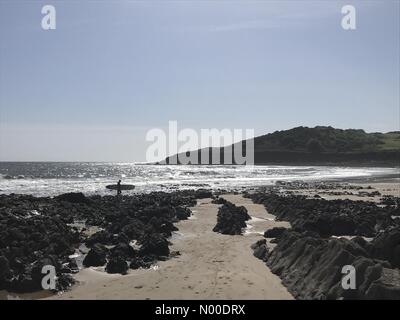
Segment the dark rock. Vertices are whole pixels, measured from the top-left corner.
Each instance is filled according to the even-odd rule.
[[[385,232],[383,232],[378,234],[371,243],[371,248],[370,246],[371,254],[374,258],[383,259],[388,261],[395,267],[400,268],[400,227],[388,228]]]
[[[117,273],[126,274],[127,270],[128,270],[128,266],[127,261],[120,257],[112,257],[108,263],[107,262],[106,269],[107,273],[111,273],[112,274]]]
[[[132,269],[146,268],[146,269],[151,267],[151,262],[145,261],[140,257],[135,257],[131,260],[130,267]]]
[[[50,258],[61,281],[57,288],[63,290],[71,284],[67,275],[80,271],[75,262],[68,257],[79,249],[82,253],[81,244],[85,243],[90,249],[84,260],[85,266],[101,266],[112,260],[109,270],[114,270],[113,263],[117,260],[125,259],[134,265],[134,260],[138,258],[134,249],[128,245],[135,239],[141,246],[140,252],[141,266],[146,267],[159,260],[168,258],[169,250],[169,243],[167,239],[177,228],[172,224],[179,220],[188,218],[191,213],[189,208],[195,205],[197,198],[212,197],[211,191],[203,189],[198,191],[190,190],[171,192],[154,192],[150,194],[138,194],[119,197],[98,195],[86,197],[81,193],[64,194],[54,198],[12,194],[8,195],[0,194],[0,288],[19,292],[40,290],[41,268],[47,262],[42,259]],[[91,225],[97,226],[103,229],[88,238],[86,234],[89,230],[84,229]],[[110,252],[103,245],[116,245]],[[80,226],[85,221],[87,226]]]
[[[197,199],[210,198],[212,197],[212,192],[208,190],[204,189],[197,189],[199,190],[195,191],[195,196]]]
[[[277,238],[281,236],[287,229],[288,228],[280,227],[275,227],[266,231],[265,230],[264,237],[267,238]]]
[[[107,231],[103,230],[101,231],[99,231],[93,234],[85,241],[86,245],[91,246],[97,243],[104,244],[102,245],[107,245],[112,243],[114,238],[112,234]]]
[[[142,238],[144,234],[145,225],[140,220],[136,219],[132,219],[129,224],[122,227],[122,232],[126,234],[130,239],[133,239],[138,240]]]
[[[181,207],[177,207],[176,209],[176,213],[175,213],[178,220],[184,220],[188,219],[191,215],[191,213],[190,209]]]
[[[266,241],[265,239],[259,241],[258,242],[251,246],[254,252],[253,251],[254,256],[261,260],[266,260],[269,250],[267,246]]]
[[[79,272],[79,268],[75,259],[69,259],[71,260],[67,263],[67,267],[71,272],[72,273],[77,273]]]
[[[219,197],[217,197],[211,201],[213,202],[211,203],[216,204],[226,204],[227,202],[227,200],[223,198]]]
[[[75,282],[74,278],[71,275],[67,274],[61,274],[57,276],[56,283],[56,291],[60,292],[68,290]]]
[[[136,254],[135,250],[128,244],[126,243],[120,243],[115,246],[115,247],[111,249],[111,255],[114,256],[119,256],[124,259],[127,260],[135,256]]]
[[[219,208],[217,219],[217,223],[213,230],[214,232],[218,232],[224,234],[234,235],[238,235],[242,234],[242,229],[246,227],[246,221],[252,218],[247,214],[247,210],[244,206],[239,207],[229,202],[226,203]]]
[[[276,216],[277,220],[282,220],[289,221],[294,229],[300,231],[310,231],[315,232],[324,237],[346,235],[356,235],[369,237],[373,237],[376,233],[377,226],[383,226],[383,228],[395,225],[395,223],[391,217],[396,209],[392,207],[380,207],[371,202],[344,200],[309,199],[304,196],[282,196],[272,193],[256,193],[247,195],[256,203],[262,203],[267,208],[268,212]]]
[[[366,299],[375,300],[379,299],[390,300],[400,300],[400,269],[394,269],[382,268],[378,278],[371,282],[371,283],[366,291],[365,296]]]
[[[10,278],[12,274],[10,267],[9,262],[7,258],[3,256],[0,256],[0,290],[4,289],[5,287],[5,283],[6,279]]]
[[[142,240],[142,245],[139,252],[141,256],[151,255],[160,256],[168,256],[170,252],[169,247],[169,243],[167,239],[160,234],[156,233],[146,235],[143,241]]]
[[[95,266],[103,266],[106,262],[107,248],[100,244],[95,244],[91,250],[90,250],[86,256],[83,261],[83,265],[86,267]]]
[[[289,229],[280,238],[276,247],[264,259],[271,270],[281,278],[283,283],[297,299],[374,299],[397,298],[400,291],[399,270],[389,268],[390,264],[372,259],[366,249],[358,244],[359,240],[355,241],[343,239],[325,239],[307,236],[307,233],[299,233]],[[342,268],[346,265],[354,266],[356,273],[356,289],[345,290],[342,286]],[[260,248],[262,244],[253,247],[260,250],[259,255],[263,254]]]
[[[69,202],[74,203],[88,203],[89,201],[84,195],[84,194],[79,192],[77,193],[70,193],[62,194],[58,196],[55,197],[56,200]]]
[[[34,280],[33,280],[31,275],[29,274],[19,274],[18,276],[14,278],[10,281],[7,289],[11,290],[14,292],[20,293],[25,292],[32,292],[41,290],[41,283]]]

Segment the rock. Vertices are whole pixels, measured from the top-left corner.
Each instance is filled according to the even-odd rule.
[[[227,200],[223,198],[219,197],[217,197],[211,201],[213,202],[211,203],[216,204],[226,204],[227,202]]]
[[[61,274],[57,276],[56,283],[56,287],[55,291],[60,292],[62,292],[68,290],[75,282],[74,278],[71,275],[67,274]]]
[[[75,259],[70,259],[70,261],[68,262],[66,267],[72,272],[70,273],[77,273],[79,272],[79,268]]]
[[[397,227],[390,228],[383,232],[378,234],[371,243],[371,247],[370,248],[372,256],[379,259],[383,259],[388,261],[395,267],[400,268],[400,226]]]
[[[280,227],[275,227],[266,231],[265,230],[264,237],[267,238],[277,238],[281,236],[287,229],[288,228]]]
[[[312,237],[304,233],[300,233],[293,230],[283,233],[276,246],[264,259],[271,270],[281,278],[283,283],[297,299],[381,299],[398,297],[400,286],[399,269],[390,269],[390,264],[372,259],[367,250],[356,242],[345,239],[325,239],[318,237]],[[354,266],[356,273],[356,289],[345,290],[342,286],[342,268],[346,265]],[[262,243],[254,246],[257,251],[257,255],[263,256]]]
[[[10,267],[9,262],[7,258],[3,256],[0,256],[0,290],[4,289],[5,287],[5,285],[6,279],[10,278],[12,274]]]
[[[121,231],[127,235],[130,239],[133,239],[138,240],[142,238],[144,234],[145,225],[140,220],[136,219],[132,219],[128,225],[123,226]]]
[[[170,257],[177,257],[181,255],[180,251],[173,251],[170,253]]]
[[[378,278],[376,280],[372,281],[365,293],[365,298],[372,300],[382,299],[387,300],[400,300],[400,269],[394,269],[382,268]]]
[[[128,265],[126,261],[123,258],[119,257],[112,257],[108,263],[107,262],[106,269],[107,273],[115,274],[114,273],[126,274],[128,269]]]
[[[149,255],[162,256],[168,256],[170,252],[168,245],[169,245],[168,240],[160,234],[158,233],[154,233],[152,234],[146,235],[143,241],[142,240],[142,245],[139,252],[141,256]]]
[[[272,193],[254,193],[246,195],[256,203],[262,203],[271,214],[275,215],[277,220],[284,220],[290,222],[293,229],[300,231],[309,231],[316,232],[323,237],[347,235],[356,235],[368,237],[373,237],[376,233],[376,225],[389,226],[394,226],[395,222],[391,218],[395,209],[392,207],[380,207],[371,202],[344,200],[328,200],[316,198],[309,199],[304,196],[292,195],[286,196],[282,196]]]
[[[32,265],[31,274],[33,280],[39,283],[41,283],[41,281],[45,274],[42,273],[43,267],[47,266],[51,266],[54,267],[55,272],[58,272],[61,268],[62,267],[58,261],[56,256],[49,256],[38,260]]]
[[[69,202],[74,203],[88,203],[89,201],[84,195],[84,194],[80,192],[74,193],[73,192],[71,193],[62,194],[60,195],[55,197],[56,200]]]
[[[175,213],[178,220],[184,220],[188,219],[191,215],[191,213],[190,209],[181,207],[177,207],[176,209],[176,213]]]
[[[83,265],[86,267],[97,266],[103,266],[106,262],[107,249],[102,245],[100,244],[95,244],[91,250],[90,250],[86,256],[83,261]]]
[[[397,197],[389,195],[384,195],[381,199],[381,204],[387,206],[391,206],[400,207],[400,197]]]
[[[20,293],[27,292],[32,292],[42,290],[42,278],[48,273],[42,273],[43,267],[46,266],[53,266],[56,274],[60,269],[61,267],[55,256],[50,256],[48,257],[42,258],[36,261],[31,265],[27,266],[24,270],[18,273],[19,274],[6,282],[6,289],[11,291]]]
[[[91,246],[97,243],[105,245],[112,244],[114,238],[112,234],[107,231],[103,230],[101,231],[99,231],[91,235],[85,242],[86,245]]]
[[[197,189],[199,190],[195,191],[195,196],[197,199],[210,198],[212,197],[212,192],[208,190],[204,189]]]
[[[37,283],[39,282],[33,280],[31,275],[29,274],[19,274],[19,275],[11,280],[9,284],[7,289],[11,290],[18,293],[38,291],[42,289],[40,283]]]
[[[171,236],[173,231],[177,231],[178,229],[169,221],[165,219],[153,217],[154,218],[151,218],[148,224],[152,226],[152,230],[149,230],[149,233],[157,233],[164,234],[166,238]]]
[[[239,207],[229,202],[226,203],[219,208],[217,219],[217,223],[213,230],[214,232],[218,232],[224,234],[234,235],[238,235],[242,234],[242,229],[246,227],[246,221],[252,218],[247,214],[247,210],[244,206]]]
[[[131,260],[130,267],[131,269],[148,268],[150,268],[151,264],[151,262],[147,262],[145,261],[140,257],[135,257]]]
[[[267,246],[266,241],[265,239],[261,240],[251,246],[254,252],[253,251],[254,256],[261,260],[266,260],[269,250]]]
[[[115,246],[115,247],[111,249],[111,255],[114,256],[118,256],[126,260],[127,260],[135,256],[136,254],[135,250],[128,244],[126,243],[120,243]]]
[[[40,270],[45,258],[50,257],[56,266],[56,272],[61,281],[57,288],[64,291],[71,283],[68,276],[79,271],[75,261],[68,257],[79,249],[83,255],[81,243],[85,243],[89,248],[83,264],[87,266],[101,266],[113,260],[108,269],[113,270],[113,263],[117,260],[125,259],[134,266],[139,254],[129,244],[134,240],[136,245],[141,245],[139,266],[147,267],[159,260],[168,258],[169,250],[168,236],[177,229],[174,223],[181,219],[187,219],[191,213],[189,207],[195,206],[197,197],[211,197],[211,191],[203,189],[199,191],[189,190],[173,192],[153,192],[149,194],[138,194],[120,197],[95,195],[86,197],[81,193],[69,193],[54,197],[35,197],[28,195],[8,195],[0,194],[0,257],[0,281],[0,288],[21,292],[41,289],[39,280],[41,276]],[[96,226],[101,230],[88,237],[92,230],[88,226]],[[112,251],[107,250],[103,245],[115,245]]]
[[[0,256],[0,279],[4,277],[9,274],[11,272],[8,259],[4,256]]]

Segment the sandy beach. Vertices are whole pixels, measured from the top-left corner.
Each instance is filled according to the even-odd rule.
[[[379,214],[379,210],[392,210],[392,220],[398,216],[395,207],[389,208],[384,201],[386,196],[393,200],[400,196],[400,185],[397,178],[390,181],[326,182],[283,181],[262,189],[251,189],[247,192],[221,193],[219,197],[237,206],[245,206],[250,219],[246,221],[246,228],[242,229],[242,235],[223,234],[213,229],[217,224],[222,205],[217,196],[206,190],[195,193],[176,193],[170,197],[165,194],[138,197],[142,203],[164,201],[176,206],[181,203],[188,203],[189,219],[176,219],[173,224],[178,228],[169,238],[169,254],[152,261],[151,267],[127,267],[126,272],[109,272],[105,270],[109,264],[104,262],[97,267],[79,266],[79,272],[72,275],[75,282],[68,290],[59,290],[57,295],[45,290],[31,293],[11,293],[0,291],[0,299],[44,299],[69,300],[92,299],[130,299],[141,300],[166,299],[170,300],[191,299],[205,300],[224,299],[284,300],[313,297],[313,287],[302,297],[290,281],[293,271],[303,270],[308,264],[300,261],[300,269],[290,269],[294,261],[289,258],[298,250],[303,251],[301,241],[310,241],[311,247],[317,244],[322,245],[338,238],[337,246],[329,261],[340,255],[347,242],[341,242],[340,238],[348,241],[358,235],[366,241],[380,246],[379,241],[385,241],[387,232],[396,232],[396,228],[387,228],[376,234],[371,228],[376,224],[372,215]],[[76,221],[95,212],[93,223],[98,223],[94,218],[108,217],[114,223],[122,223],[117,215],[109,216],[108,212],[118,209],[125,215],[129,207],[138,208],[131,197],[124,199],[125,207],[120,207],[113,197],[104,198],[102,204],[96,202],[102,199],[93,197],[91,205],[76,203]],[[86,239],[102,234],[102,228],[77,223],[69,226],[87,227],[82,232]],[[332,229],[324,229],[322,224],[315,225],[317,220],[309,218],[310,212],[324,219],[331,218]],[[348,206],[352,213],[344,224],[337,224],[338,212],[349,212],[342,206]],[[269,259],[263,259],[254,250],[264,242],[258,240],[264,240]],[[311,230],[328,230],[322,237],[314,232],[301,234],[296,231],[299,226]],[[280,227],[291,228],[290,221],[294,229],[289,230],[283,238],[272,235]],[[374,255],[380,258],[379,252],[369,248],[370,256],[358,257],[372,264]],[[57,210],[57,199],[45,199],[41,206],[50,203],[50,211]],[[70,194],[72,201],[90,201],[82,195]],[[396,264],[396,258],[389,252],[382,258]],[[328,200],[329,206],[312,211],[321,204],[319,199]],[[64,206],[71,206],[70,202],[62,202],[60,214],[68,214]],[[381,279],[380,284],[391,283],[396,275]],[[25,199],[22,206],[26,210],[33,205]],[[14,196],[9,196],[7,206],[13,207]],[[393,244],[385,242],[381,245],[391,250]],[[292,246],[284,243],[296,239],[300,240]],[[312,252],[308,251],[303,253],[305,260]],[[282,266],[288,270],[285,275],[280,272]],[[300,208],[305,208],[306,215],[302,217]],[[82,259],[87,254],[79,247]],[[271,229],[270,235],[265,238],[264,232]],[[94,204],[105,212],[99,214]],[[158,215],[154,208],[149,215]],[[319,266],[313,276],[318,278]],[[312,206],[307,207],[308,201],[314,201]],[[385,272],[399,272],[389,268]],[[356,229],[362,223],[365,229]],[[32,219],[41,219],[35,214]],[[355,230],[351,227],[354,218]],[[394,220],[388,224],[396,226]],[[373,238],[381,233],[385,236]]]
[[[244,205],[253,219],[248,222],[248,227],[243,236],[236,236],[224,235],[211,231],[216,223],[218,209],[219,205],[212,204],[210,199],[201,199],[196,206],[192,208],[193,215],[191,219],[179,222],[177,226],[179,230],[172,240],[171,250],[179,251],[181,255],[164,262],[159,262],[157,267],[149,270],[130,270],[127,275],[110,275],[90,268],[80,271],[75,278],[80,282],[72,290],[49,298],[50,299],[203,299],[293,299],[278,277],[270,272],[263,262],[254,257],[250,248],[251,244],[263,238],[262,234],[266,229],[278,226],[288,226],[288,222],[277,222],[272,215],[268,214],[263,205],[255,204],[240,195],[223,195],[225,199],[239,205]]]

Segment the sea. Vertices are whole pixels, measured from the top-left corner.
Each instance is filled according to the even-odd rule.
[[[326,166],[254,166],[216,165],[209,166],[203,165],[152,165],[136,163],[67,162],[0,162],[0,194],[31,194],[37,196],[52,196],[69,192],[82,192],[87,195],[97,194],[103,195],[116,193],[105,188],[106,185],[115,184],[120,178],[123,184],[132,184],[137,187],[132,191],[124,191],[124,194],[139,193],[146,193],[154,191],[168,191],[205,188],[213,189],[236,190],[245,188],[271,185],[278,181],[292,181],[296,180],[309,181],[322,181],[352,178],[368,178],[399,174],[399,168],[386,168]]]

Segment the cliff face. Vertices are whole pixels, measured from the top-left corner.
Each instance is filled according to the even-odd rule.
[[[367,133],[362,130],[349,129],[345,130],[328,127],[318,127],[312,128],[299,127],[288,130],[280,131],[254,138],[254,164],[273,164],[338,165],[393,166],[400,166],[400,132],[378,133]],[[226,149],[222,148],[211,148],[187,152],[185,156],[189,157],[194,152],[198,154],[194,156],[198,164],[212,164],[212,153],[219,155],[219,164],[238,164],[238,162],[232,161],[224,157]],[[180,163],[179,156],[175,155],[164,160],[166,164]],[[242,144],[243,155],[246,155],[246,140],[233,145],[233,149],[238,147]],[[208,161],[201,157],[202,151],[209,154]]]

